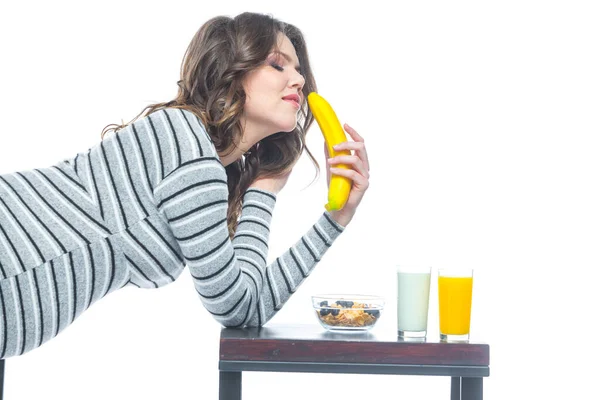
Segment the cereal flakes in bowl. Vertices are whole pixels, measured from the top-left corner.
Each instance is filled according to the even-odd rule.
[[[371,329],[379,319],[385,304],[384,297],[373,295],[333,295],[316,295],[312,296],[312,303],[316,316],[320,323],[325,329],[335,331],[365,331]]]

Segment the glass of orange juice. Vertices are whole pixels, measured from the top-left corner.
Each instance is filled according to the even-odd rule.
[[[440,338],[443,341],[468,341],[470,332],[471,307],[472,299],[473,273],[473,269],[445,269],[443,268],[438,270],[438,292],[439,304]]]

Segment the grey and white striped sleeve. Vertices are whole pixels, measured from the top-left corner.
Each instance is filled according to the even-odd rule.
[[[183,163],[160,182],[154,191],[157,208],[171,228],[192,275],[195,288],[204,306],[221,325],[228,327],[262,326],[276,313],[311,271],[335,239],[344,230],[327,213],[323,214],[316,223],[296,244],[267,267],[267,257],[271,219],[276,200],[275,195],[267,191],[251,188],[245,193],[242,205],[242,211],[234,239],[230,240],[227,227],[227,177],[224,169],[216,157],[201,157]]]
[[[254,327],[263,325],[275,315],[301,284],[310,274],[337,237],[343,232],[344,227],[335,222],[326,210],[311,228],[291,247],[267,266],[265,271],[266,285],[259,300],[259,312],[252,315],[250,319],[246,325]]]

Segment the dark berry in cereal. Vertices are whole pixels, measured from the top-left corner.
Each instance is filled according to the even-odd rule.
[[[338,315],[340,310],[336,308],[330,308],[332,309],[328,309],[330,310],[332,315],[335,316],[337,316]]]
[[[320,307],[324,307],[328,306],[328,302],[325,300],[326,301],[321,301],[319,304]]]
[[[330,313],[330,309],[326,308],[322,308],[320,311],[320,315],[323,316],[325,316],[329,314]]]

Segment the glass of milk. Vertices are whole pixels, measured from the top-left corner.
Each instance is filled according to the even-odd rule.
[[[427,266],[407,265],[399,265],[396,267],[397,277],[397,322],[398,336],[402,338],[425,338],[427,334],[427,327],[431,274],[431,267]]]

